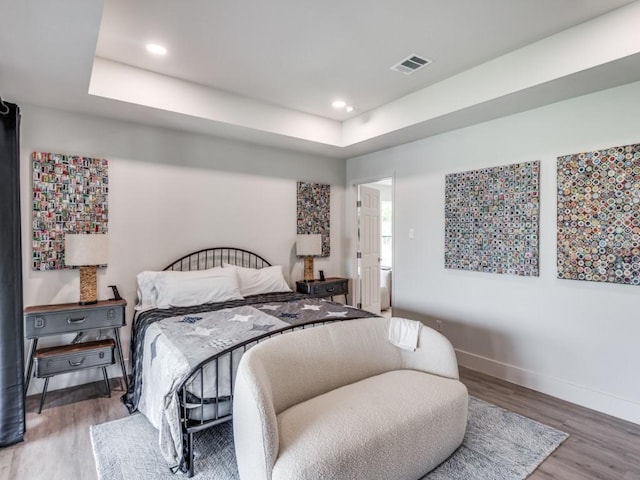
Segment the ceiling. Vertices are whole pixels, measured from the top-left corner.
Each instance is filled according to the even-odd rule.
[[[0,0],[0,18],[7,19],[0,29],[0,95],[10,101],[22,102],[326,155],[346,158],[586,93],[640,80],[640,1],[620,0],[448,0],[341,1],[273,0],[266,2],[239,0],[191,0],[180,2],[165,0],[20,0]],[[434,61],[408,77],[389,68],[413,53]],[[151,41],[168,47],[167,56],[151,56],[144,48]],[[350,113],[332,108],[331,101],[341,98],[358,109]]]

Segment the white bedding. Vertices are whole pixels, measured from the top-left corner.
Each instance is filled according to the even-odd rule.
[[[243,306],[221,310],[167,318],[156,322],[148,327],[144,341],[142,389],[138,408],[158,430],[162,454],[171,466],[180,463],[182,448],[182,435],[179,411],[178,390],[189,374],[200,362],[231,346],[257,336],[256,332],[264,332],[284,327],[288,324],[251,306]],[[195,378],[188,387],[191,393],[201,398],[225,396],[231,394],[231,383],[229,375],[229,357],[219,364],[220,379],[216,379],[216,372],[213,366],[205,370],[204,392],[200,391],[200,377]],[[233,359],[236,367],[241,355],[236,354]]]

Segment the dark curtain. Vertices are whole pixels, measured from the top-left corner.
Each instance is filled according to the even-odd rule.
[[[20,211],[19,150],[19,133],[20,113],[17,105],[5,102],[0,100],[0,447],[9,445],[22,441],[25,428],[24,397],[23,388],[24,362],[23,351],[24,347],[22,314],[23,310]]]

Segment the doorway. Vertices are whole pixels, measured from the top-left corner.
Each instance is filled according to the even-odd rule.
[[[356,193],[356,213],[355,231],[356,244],[356,305],[373,313],[391,316],[392,310],[393,242],[393,179],[391,177],[355,185]]]

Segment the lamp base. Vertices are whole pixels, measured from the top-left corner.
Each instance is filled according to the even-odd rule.
[[[97,303],[97,266],[80,266],[80,299],[79,303],[82,305],[88,305]]]
[[[306,281],[310,281],[314,280],[314,265],[313,256],[305,256],[304,259],[304,280]]]

